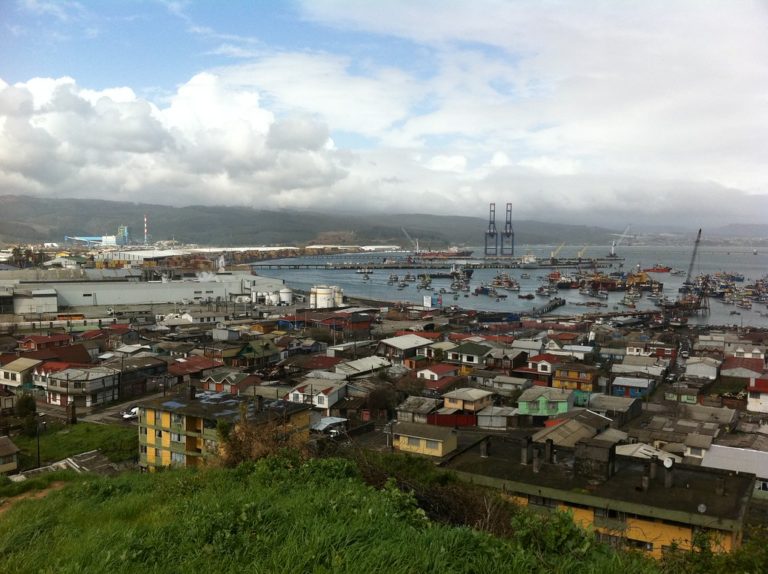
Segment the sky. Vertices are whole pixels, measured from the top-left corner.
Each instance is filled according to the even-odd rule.
[[[222,205],[345,212],[456,214],[488,218],[489,203],[494,201],[501,226],[506,203],[513,203],[513,218],[624,228],[628,225],[678,225],[689,228],[734,223],[765,223],[768,218],[768,8],[767,0],[531,0],[340,0],[252,1],[116,0],[106,1],[0,0],[0,195],[92,198],[174,205]]]

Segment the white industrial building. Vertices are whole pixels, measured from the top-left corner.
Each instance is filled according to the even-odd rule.
[[[285,286],[282,280],[244,273],[208,274],[201,279],[193,280],[147,282],[135,280],[85,280],[41,282],[29,283],[18,281],[12,282],[14,313],[20,315],[36,313],[54,313],[63,308],[75,308],[83,306],[106,306],[178,303],[182,304],[203,303],[218,301],[250,301],[255,293],[269,293],[269,300],[289,305],[293,299],[293,292]]]

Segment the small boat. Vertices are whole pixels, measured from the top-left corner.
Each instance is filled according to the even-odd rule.
[[[528,300],[536,298],[535,297],[535,295],[531,293],[528,293],[524,294],[518,294],[518,298],[521,299],[528,299]]]
[[[652,267],[642,269],[643,272],[650,273],[668,273],[672,271],[672,268],[668,266],[664,266],[659,264],[657,264]]]

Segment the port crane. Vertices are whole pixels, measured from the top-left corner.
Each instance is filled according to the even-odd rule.
[[[564,246],[565,246],[565,242],[562,242],[559,246],[552,251],[550,255],[550,259],[554,262]]]
[[[419,246],[418,239],[416,240],[412,239],[412,238],[403,226],[401,229],[404,234],[411,244],[413,248],[413,253],[418,254],[420,250],[419,251]]]
[[[694,287],[692,280],[693,271],[701,239],[702,230],[699,228],[696,238],[691,258],[683,285],[680,290],[680,295],[678,299],[678,307],[689,313],[700,311],[708,312],[709,308],[707,294],[709,286],[708,283],[708,277],[705,276],[700,286]]]
[[[630,229],[631,229],[631,225],[627,225],[625,229],[622,234],[610,234],[618,237],[618,239],[612,241],[611,250],[610,248],[609,257],[616,257],[615,248],[619,246],[626,239],[632,237],[629,233]]]

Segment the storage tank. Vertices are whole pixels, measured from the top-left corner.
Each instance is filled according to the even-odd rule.
[[[334,306],[334,293],[336,288],[322,285],[312,287],[310,294],[310,308],[329,308]]]
[[[274,292],[270,293],[265,293],[265,304],[268,305],[277,305],[279,302],[279,293],[277,292]]]
[[[340,287],[335,287],[334,298],[334,305],[335,307],[339,307],[343,306],[343,289],[339,288]]]
[[[280,304],[285,305],[292,305],[293,301],[293,293],[290,288],[284,287],[278,291],[279,299]]]

